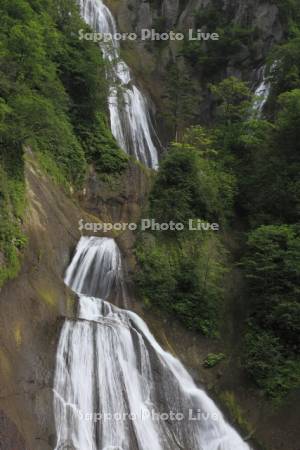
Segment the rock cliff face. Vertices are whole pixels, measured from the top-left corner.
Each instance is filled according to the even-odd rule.
[[[284,35],[284,28],[281,22],[278,7],[271,1],[250,0],[246,2],[239,0],[191,0],[183,1],[173,0],[153,1],[131,0],[106,0],[107,5],[113,10],[118,23],[118,27],[121,32],[135,32],[139,36],[142,29],[154,29],[159,32],[167,32],[171,30],[182,32],[197,28],[197,14],[214,8],[219,17],[225,16],[227,24],[252,30],[247,38],[236,50],[231,52],[226,61],[221,60],[217,70],[210,74],[208,79],[203,76],[203,67],[192,67],[187,59],[182,56],[183,43],[178,41],[167,41],[163,42],[138,40],[133,42],[122,41],[124,57],[129,63],[136,75],[139,82],[154,101],[158,119],[158,128],[164,144],[175,137],[165,119],[166,105],[165,99],[168,94],[170,79],[169,72],[172,67],[176,67],[180,77],[188,77],[200,101],[193,106],[197,124],[200,120],[209,121],[211,116],[211,98],[206,85],[211,81],[234,75],[247,81],[254,89],[261,79],[262,73],[261,69],[271,48],[282,40]],[[226,36],[221,35],[220,39],[226,41]],[[206,29],[211,33],[216,29]]]
[[[26,450],[25,443],[18,430],[12,421],[0,410],[0,450]]]
[[[52,384],[57,341],[63,317],[74,314],[75,297],[63,284],[63,274],[73,248],[79,235],[75,225],[81,214],[79,209],[42,173],[30,154],[26,166],[27,202],[27,210],[24,226],[29,242],[25,253],[21,272],[16,279],[7,283],[2,289],[0,297],[0,408],[3,413],[1,432],[2,442],[7,442],[7,446],[2,450],[53,450],[54,434],[52,411]],[[18,437],[18,432],[22,438]]]
[[[91,168],[85,189],[78,198],[71,198],[42,173],[32,155],[28,155],[26,170],[28,205],[24,226],[29,241],[19,276],[5,285],[0,294],[0,450],[50,450],[54,448],[55,438],[52,405],[52,389],[56,348],[62,322],[65,316],[73,316],[76,306],[76,298],[63,284],[63,274],[70,260],[72,252],[80,236],[78,225],[80,218],[89,221],[125,222],[138,220],[146,203],[152,176],[136,164],[132,164],[118,181],[102,181]],[[256,398],[240,378],[236,366],[221,366],[210,371],[203,370],[203,361],[209,352],[215,352],[219,350],[216,344],[186,331],[171,319],[150,313],[137,306],[137,310],[147,321],[164,347],[182,359],[197,380],[213,390],[229,390],[234,392],[244,409],[251,426],[256,429],[255,434],[268,450],[298,450],[298,440],[294,436],[297,430],[297,416],[292,398],[284,411],[271,411],[263,401]],[[271,2],[255,0],[225,0],[219,3],[220,15],[225,11],[231,15],[232,23],[251,26],[258,29],[258,37],[255,42],[254,53],[249,56],[247,45],[239,53],[232,56],[223,70],[223,76],[234,74],[255,83],[259,68],[263,65],[270,47],[282,39],[284,31],[279,19],[278,8]],[[195,27],[195,11],[212,4],[211,0],[154,0],[150,1],[134,0],[106,0],[116,15],[120,32],[139,31],[143,28],[155,28],[162,24],[169,30],[173,29],[184,30]],[[152,97],[159,114],[168,83],[167,67],[174,64],[182,74],[184,66],[178,43],[170,42],[160,46],[153,42],[141,43],[124,44],[123,52],[135,72],[140,83]],[[191,72],[201,103],[198,114],[209,114],[210,103],[205,84],[200,74]],[[134,270],[134,259],[131,252],[134,239],[132,233],[125,233],[116,237],[130,268]],[[166,141],[173,136],[164,130],[164,120],[160,126],[162,135]]]
[[[76,299],[63,283],[63,275],[79,237],[78,222],[81,218],[87,221],[133,221],[139,219],[149,188],[151,178],[137,165],[131,166],[113,189],[91,171],[80,200],[68,196],[47,177],[41,171],[32,154],[27,160],[26,171],[28,204],[26,219],[24,225],[29,241],[19,276],[5,285],[0,293],[0,450],[53,450],[55,444],[54,421],[52,405],[53,397],[52,391],[55,360],[58,339],[64,317],[72,317],[76,307]],[[254,435],[267,450],[298,450],[297,429],[297,415],[294,405],[295,399],[290,399],[284,409],[274,411],[261,399],[256,397],[241,377],[234,356],[230,364],[222,364],[211,370],[203,369],[203,362],[209,352],[220,352],[220,343],[206,339],[185,329],[170,317],[162,316],[161,311],[147,311],[137,301],[132,307],[145,319],[162,346],[181,359],[188,368],[197,382],[206,387],[220,405],[220,393],[229,391],[240,405]],[[124,233],[116,237],[130,269],[135,268],[132,254],[133,234]],[[224,352],[230,351],[224,342]],[[233,422],[238,428],[238,422]]]
[[[75,247],[80,237],[79,220],[83,218],[85,222],[137,220],[149,186],[147,174],[136,164],[130,164],[128,170],[114,187],[107,182],[100,181],[92,170],[87,180],[86,188],[80,197],[84,208],[80,207],[80,199],[68,195],[41,171],[33,155],[29,152],[27,156],[26,168],[27,212],[24,221],[24,231],[28,237],[28,245],[24,255],[21,271],[17,278],[5,284],[0,293],[0,450],[53,450],[55,443],[54,419],[52,407],[53,399],[53,381],[57,344],[64,317],[73,317],[76,310],[77,299],[69,289],[64,285],[63,278]],[[119,237],[125,253],[129,254],[132,243],[132,236]]]
[[[122,1],[114,0],[107,0],[107,4],[114,10],[120,31],[125,32],[133,31],[139,34],[142,28],[157,28],[157,20],[162,19],[164,26],[164,32],[172,29],[180,31],[185,31],[196,26],[195,15],[200,9],[205,10],[216,2],[209,0],[192,0],[180,2],[179,0],[147,1],[137,0],[126,0]],[[284,31],[283,27],[280,21],[278,7],[271,1],[250,0],[246,2],[239,0],[222,0],[217,3],[217,9],[221,15],[228,13],[232,24],[244,26],[250,26],[258,30],[258,34],[256,40],[256,52],[251,58],[253,63],[258,63],[263,61],[272,45],[281,41],[283,37]],[[142,50],[145,51],[145,45]],[[172,55],[172,48],[170,52]]]
[[[146,27],[154,25],[154,20],[158,17],[165,17],[167,27],[174,27],[178,25],[182,28],[191,27],[195,25],[194,19],[195,13],[201,8],[206,8],[212,4],[213,0],[188,0],[184,1],[174,0],[150,1],[145,0],[127,0],[123,1],[113,0],[107,0],[107,2],[114,10],[117,14],[120,26],[126,26],[130,25],[137,30]],[[233,21],[240,24],[251,23],[258,26],[263,33],[265,37],[272,36],[276,42],[282,37],[278,33],[283,33],[278,18],[278,7],[271,1],[250,0],[246,2],[239,0],[223,0],[218,3],[220,14],[224,11],[231,9],[233,12]]]

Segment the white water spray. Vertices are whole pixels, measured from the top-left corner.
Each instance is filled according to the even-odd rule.
[[[108,34],[112,36],[112,40],[108,43],[101,43],[101,48],[104,56],[109,62],[108,78],[110,82],[110,91],[108,100],[110,113],[111,128],[113,134],[121,148],[144,164],[155,169],[158,167],[158,160],[157,149],[153,139],[156,135],[151,119],[147,102],[140,90],[134,85],[129,68],[125,62],[120,59],[120,52],[119,43],[114,37],[117,32],[115,21],[109,9],[105,6],[101,0],[80,0],[81,15],[94,31],[98,33]]]
[[[266,74],[266,66],[264,66],[260,68],[259,73],[259,79],[261,80],[259,84],[256,89],[254,94],[256,98],[254,102],[253,109],[258,117],[262,115],[264,107],[265,106],[270,94],[271,88],[271,83]]]
[[[80,296],[77,320],[66,320],[61,333],[57,354],[54,388],[54,407],[57,436],[56,450],[247,450],[248,446],[233,428],[227,424],[219,410],[202,389],[197,388],[192,379],[181,363],[160,347],[141,318],[132,312],[120,309],[109,303],[106,299],[123,298],[122,263],[119,250],[113,239],[82,237],[78,245],[74,257],[67,271],[65,280],[74,291],[86,293]],[[90,297],[91,293],[103,298]]]

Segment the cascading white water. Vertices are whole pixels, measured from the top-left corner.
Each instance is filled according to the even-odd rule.
[[[112,295],[114,303],[127,307],[127,297],[124,283],[121,256],[119,249],[116,243],[113,239],[101,239],[94,237],[82,237],[78,244],[74,257],[66,273],[65,282],[67,285],[72,287],[72,290],[79,294],[102,297],[104,299],[109,299]]]
[[[114,38],[117,32],[115,21],[109,9],[103,4],[102,0],[80,0],[81,15],[94,31],[98,33],[108,34],[113,37],[109,43],[101,42],[101,48],[104,56],[110,63],[108,78],[110,82],[110,92],[108,101],[109,105],[111,125],[112,132],[121,148],[144,164],[152,168],[158,168],[158,158],[156,145],[154,144],[153,137],[156,136],[146,100],[139,89],[134,85],[129,68],[125,62],[120,59],[120,53],[119,42]]]
[[[262,113],[265,105],[269,97],[271,89],[271,84],[266,75],[266,66],[264,66],[260,68],[259,73],[259,79],[261,79],[261,81],[257,87],[254,94],[256,98],[254,102],[253,108],[256,114],[256,115],[261,116]]]
[[[113,288],[122,286],[122,264],[118,247],[112,238],[84,238],[80,240],[75,255],[67,272],[65,280],[76,292],[85,292],[80,296],[77,320],[66,320],[61,333],[57,354],[54,388],[54,407],[57,436],[56,450],[246,450],[250,449],[234,429],[226,423],[220,411],[203,390],[197,388],[192,379],[180,362],[160,347],[141,318],[132,312],[115,307],[106,300],[113,297]],[[103,298],[90,297],[91,293]]]

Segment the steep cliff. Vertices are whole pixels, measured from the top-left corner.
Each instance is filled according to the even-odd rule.
[[[246,2],[235,0],[218,1],[210,0],[193,0],[182,2],[176,0],[150,1],[128,0],[124,1],[110,0],[106,2],[115,13],[120,31],[125,33],[134,32],[140,37],[142,29],[153,29],[159,33],[172,31],[184,33],[186,37],[183,41],[173,40],[150,40],[122,41],[123,55],[134,71],[138,80],[150,94],[155,104],[157,122],[161,137],[165,143],[175,135],[174,124],[174,108],[178,108],[178,113],[181,117],[177,132],[181,133],[183,128],[192,123],[207,122],[211,121],[213,113],[212,99],[208,89],[209,83],[215,82],[227,76],[235,76],[249,82],[253,90],[262,80],[262,69],[272,47],[282,41],[286,32],[284,17],[275,2],[254,0]],[[198,29],[212,33],[217,31],[220,37],[220,41],[208,42],[193,42],[188,39],[188,30]]]
[[[55,444],[54,420],[52,411],[54,366],[58,339],[64,317],[73,317],[76,309],[77,300],[61,280],[80,235],[79,220],[87,222],[110,221],[139,221],[149,187],[144,171],[134,164],[115,186],[115,190],[91,172],[85,188],[79,195],[81,206],[79,208],[78,198],[68,195],[42,172],[32,155],[28,153],[26,167],[26,189],[28,202],[24,230],[30,239],[23,258],[21,271],[17,278],[7,283],[1,291],[0,313],[1,333],[0,407],[1,413],[1,450],[51,450]],[[157,338],[166,349],[181,359],[199,384],[204,385],[223,408],[234,425],[241,428],[241,433],[246,437],[254,437],[254,442],[259,441],[263,448],[298,450],[296,437],[298,416],[295,407],[296,397],[291,397],[282,409],[274,409],[254,392],[253,388],[241,374],[236,351],[232,353],[236,332],[231,331],[231,312],[227,311],[226,331],[228,338],[221,343],[217,340],[204,338],[197,333],[188,331],[172,317],[154,309],[150,311],[138,301],[133,301],[131,307],[145,319]],[[129,283],[135,266],[132,250],[135,238],[132,233],[124,232],[116,235],[129,269]],[[226,361],[212,369],[206,369],[203,364],[208,354],[221,351],[231,355],[231,361]],[[239,274],[232,273],[228,288],[228,295],[233,305],[243,286]],[[237,321],[242,317],[237,310]]]
[[[12,442],[4,449],[52,449],[55,441],[52,408],[52,388],[56,347],[63,316],[73,316],[75,297],[63,284],[63,273],[79,234],[76,223],[82,215],[79,208],[48,178],[41,171],[32,157],[28,154],[26,168],[26,186],[27,206],[24,221],[24,230],[29,240],[22,262],[22,268],[17,278],[7,283],[1,290],[0,304],[1,340],[0,398],[1,408],[7,417],[2,423],[3,442]],[[20,445],[17,435],[10,424],[8,417],[14,422],[25,443]]]
[[[19,129],[29,129],[37,151],[49,144],[47,152],[63,166],[63,176],[54,163],[27,150],[25,159],[26,191],[25,218],[17,217],[18,226],[28,238],[18,276],[5,283],[0,293],[0,450],[51,450],[55,444],[54,418],[52,409],[54,364],[58,338],[64,316],[73,317],[78,300],[63,284],[63,275],[80,234],[79,221],[94,222],[137,222],[145,210],[148,214],[149,192],[158,175],[127,158],[118,148],[108,129],[106,98],[108,91],[105,80],[103,62],[96,47],[86,53],[86,43],[72,41],[77,24],[68,29],[68,21],[72,15],[66,14],[59,26],[66,29],[68,52],[52,55],[57,99],[62,97],[62,115],[55,114],[56,101],[52,106],[35,96],[23,99],[24,103],[10,103],[21,116],[12,116],[10,108],[3,101],[3,117],[8,117],[6,138],[11,138],[16,117]],[[212,125],[216,112],[216,101],[209,87],[209,83],[216,83],[231,75],[248,82],[252,92],[262,80],[264,65],[273,46],[284,39],[287,26],[280,1],[198,0],[178,1],[106,0],[115,15],[120,31],[140,33],[143,28],[153,28],[159,32],[174,30],[179,32],[200,27],[209,32],[218,31],[221,37],[220,44],[183,41],[122,41],[121,55],[133,70],[136,82],[150,97],[160,136],[165,145],[175,138],[180,139],[188,126],[199,123]],[[208,338],[186,328],[177,320],[184,302],[180,302],[177,316],[167,312],[159,305],[150,309],[138,296],[133,285],[137,267],[135,242],[137,235],[128,231],[112,234],[117,240],[126,262],[134,309],[146,320],[163,346],[183,361],[199,384],[203,384],[228,415],[229,419],[255,447],[270,450],[298,450],[298,422],[300,413],[296,408],[298,392],[291,391],[279,408],[263,396],[241,367],[241,345],[244,324],[250,303],[245,281],[239,268],[231,270],[224,283],[225,297],[220,339]],[[239,139],[241,157],[232,156],[227,147],[215,149],[210,130],[197,129],[201,135],[194,150],[196,164],[191,168],[187,159],[180,167],[170,164],[171,177],[166,176],[156,189],[158,198],[166,194],[163,211],[179,204],[179,194],[187,188],[198,195],[197,216],[223,208],[231,202],[221,190],[225,185],[230,197],[237,194],[230,173],[243,181],[238,187],[242,192],[244,178],[250,178],[250,199],[264,197],[265,177],[271,187],[267,197],[276,200],[282,184],[277,171],[285,164],[288,181],[289,201],[281,200],[268,206],[269,215],[285,203],[289,209],[287,223],[294,223],[297,183],[293,181],[298,172],[278,157],[285,154],[277,144],[288,143],[291,149],[286,158],[294,163],[298,139],[286,124],[291,120],[293,130],[297,129],[296,114],[291,113],[298,100],[296,96],[282,99],[285,114],[274,124],[262,124],[256,139],[250,140],[250,134],[230,135],[230,145]],[[234,232],[223,233],[221,241],[237,261],[244,249],[245,220],[238,212],[233,221]],[[173,196],[166,183],[173,177],[175,169],[181,184]],[[223,154],[229,152],[219,168],[210,163],[210,155]],[[53,100],[42,75],[40,80],[34,80],[33,92],[39,91],[34,82]],[[248,92],[242,84],[234,84],[245,94],[244,111],[249,116]],[[288,81],[294,89],[298,86],[297,71],[291,63],[293,70]],[[208,356],[220,363],[208,370]],[[195,167],[200,168],[191,184],[189,176]],[[191,280],[183,276],[181,281],[188,291]],[[266,160],[277,163],[262,172]],[[184,254],[190,257],[191,247],[182,245]],[[241,209],[248,207],[238,197],[235,201]],[[5,157],[13,153],[5,140]],[[193,276],[193,257],[186,271]],[[5,255],[0,252],[0,267],[5,266]],[[209,177],[196,178],[205,168]],[[32,74],[39,73],[39,64],[32,67]],[[226,174],[223,170],[229,160],[230,169]],[[209,254],[216,248],[208,246],[205,252]],[[161,280],[166,276],[161,267],[159,274]],[[247,122],[243,131],[253,130]],[[254,211],[260,219],[262,214],[259,208]],[[204,183],[212,181],[207,190]],[[45,129],[51,132],[45,138]],[[15,245],[17,237],[10,240]],[[269,137],[275,128],[277,133]]]
[[[109,222],[138,220],[149,186],[145,172],[135,163],[130,164],[127,172],[119,180],[115,180],[115,190],[109,181],[103,181],[91,170],[85,188],[75,196],[65,191],[42,171],[32,152],[28,149],[26,159],[26,189],[27,207],[22,228],[29,240],[22,261],[21,271],[15,279],[6,283],[0,293],[0,363],[0,422],[1,450],[49,450],[54,448],[55,444],[54,420],[52,407],[53,401],[53,382],[56,350],[59,336],[64,317],[73,317],[77,307],[77,300],[73,293],[66,287],[63,281],[64,274],[81,233],[79,229],[79,221],[94,222],[104,221]],[[120,240],[124,253],[129,255],[133,240],[127,233]]]

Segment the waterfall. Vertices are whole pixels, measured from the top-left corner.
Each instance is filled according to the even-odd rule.
[[[125,62],[120,58],[120,50],[119,43],[115,38],[117,31],[115,21],[109,9],[105,6],[101,0],[80,0],[80,7],[82,16],[88,25],[97,33],[107,33],[112,36],[111,42],[101,42],[101,48],[104,58],[109,62],[108,77],[110,84],[108,103],[110,113],[111,129],[113,134],[121,148],[144,164],[154,169],[158,167],[158,160],[157,149],[153,139],[156,135],[149,112],[149,107],[145,98],[141,92],[133,82],[129,68]]]
[[[227,424],[218,408],[202,389],[197,388],[189,374],[180,362],[160,347],[142,319],[132,312],[112,305],[108,300],[123,296],[123,276],[122,261],[119,250],[114,240],[107,238],[83,237],[79,242],[75,254],[66,274],[65,282],[80,295],[77,320],[65,320],[58,345],[54,386],[54,408],[57,438],[56,450],[248,450],[248,446],[233,428]]]
[[[73,291],[79,294],[99,297],[104,299],[108,299],[112,298],[113,303],[127,307],[127,297],[123,275],[122,264],[120,252],[116,242],[112,239],[101,239],[94,237],[82,237],[77,246],[75,254],[65,276],[65,283],[72,288]]]
[[[266,75],[266,66],[264,66],[259,69],[259,79],[261,80],[259,84],[255,90],[255,96],[256,98],[254,102],[253,109],[258,117],[260,117],[263,111],[263,109],[269,97],[271,89],[271,84],[267,76]]]

